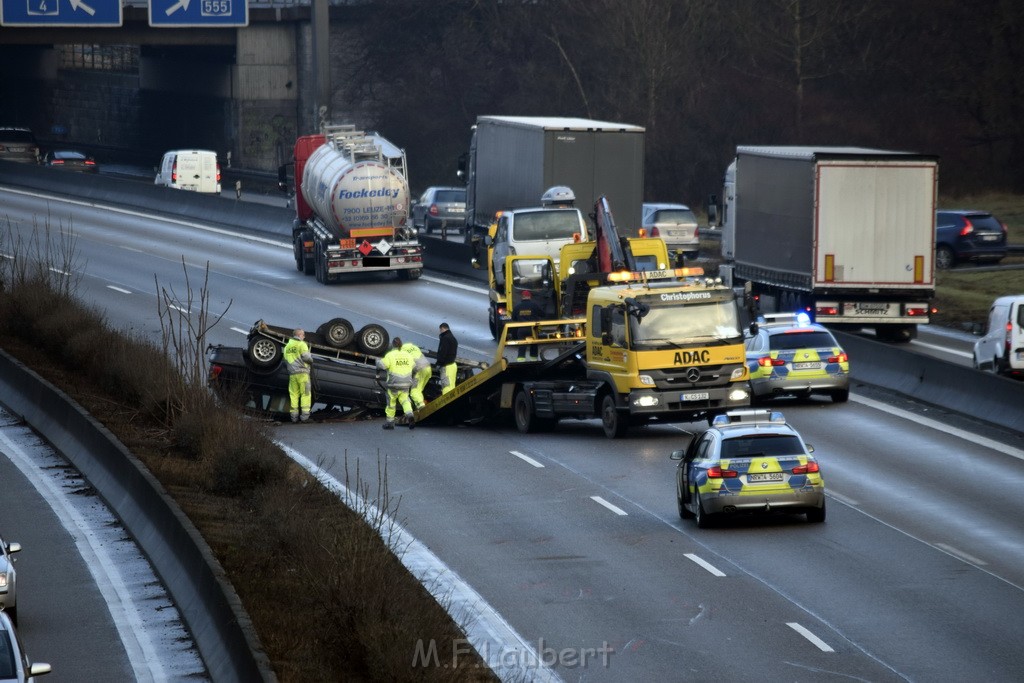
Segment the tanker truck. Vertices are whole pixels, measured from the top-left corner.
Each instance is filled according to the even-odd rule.
[[[409,189],[404,151],[379,135],[356,130],[353,125],[325,125],[320,134],[298,137],[294,147],[294,204],[296,212],[292,230],[294,259],[297,269],[305,274],[314,274],[318,282],[326,284],[336,281],[342,274],[378,271],[395,271],[400,279],[413,280],[422,276],[422,248],[409,220]],[[287,188],[286,165],[278,169],[282,190]]]

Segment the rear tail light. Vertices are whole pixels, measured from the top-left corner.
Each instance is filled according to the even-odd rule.
[[[837,355],[828,357],[828,363],[844,363],[848,362],[848,355],[844,352],[842,352]]]
[[[820,306],[815,309],[816,316],[832,316],[839,315],[839,308],[834,306]]]
[[[428,211],[432,216],[436,216],[440,213],[436,204],[432,204],[429,209]]]
[[[965,225],[961,228],[960,232],[960,236],[966,236],[974,231],[973,225],[969,219],[964,218]]]
[[[220,184],[222,178],[220,165],[221,164],[217,163],[216,168],[216,182]]]
[[[176,161],[175,161],[172,166],[171,177],[171,182],[174,183],[177,181],[177,166]]]
[[[804,465],[797,466],[792,469],[792,474],[801,474],[816,473],[820,471],[819,466],[817,462],[812,461],[807,463]]]
[[[785,361],[781,359],[775,358],[769,356],[765,356],[758,359],[758,365],[762,367],[781,366],[785,365]]]
[[[209,370],[210,374],[210,378],[214,380],[218,379],[220,375],[223,371],[223,367],[218,365],[211,365]]]
[[[1008,353],[1012,344],[1013,322],[1006,322],[1005,349],[1005,353]]]
[[[709,479],[730,478],[735,478],[739,475],[737,471],[727,469],[723,469],[719,466],[712,466],[707,471],[707,476]]]
[[[929,309],[927,305],[915,306],[910,305],[906,307],[905,311],[907,316],[912,317],[920,317],[928,315]]]
[[[657,226],[653,226],[651,229],[650,235],[652,238],[656,238],[660,237],[660,232]]]
[[[55,159],[51,161],[52,165],[63,165],[64,161],[60,159]]]
[[[1000,223],[1001,228],[1004,235],[1005,237],[1008,233],[1008,228],[1006,223]]]

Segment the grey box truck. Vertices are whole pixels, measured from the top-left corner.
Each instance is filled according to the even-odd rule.
[[[590,207],[601,194],[607,196],[617,223],[627,230],[640,227],[644,180],[644,128],[634,125],[577,118],[505,116],[479,116],[474,127],[468,154],[460,159],[459,174],[467,184],[467,242],[486,233],[497,211],[539,206],[542,194],[553,186],[568,186],[573,192],[579,206]]]

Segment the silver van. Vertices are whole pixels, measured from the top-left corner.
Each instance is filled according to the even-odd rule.
[[[1024,379],[1024,294],[1001,297],[995,300],[990,309],[986,329],[980,339],[975,342],[973,353],[974,368],[1009,376]]]
[[[215,152],[207,150],[190,149],[168,151],[163,156],[155,180],[156,185],[171,188],[219,195],[221,191],[221,169]]]
[[[0,127],[0,159],[24,163],[40,164],[40,151],[38,143],[33,133],[30,129],[22,127]]]

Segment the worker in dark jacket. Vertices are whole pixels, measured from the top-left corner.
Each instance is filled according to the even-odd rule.
[[[542,319],[544,315],[542,307],[533,300],[531,291],[527,289],[522,291],[520,302],[512,309],[512,322],[535,322]],[[536,356],[537,350],[535,345],[518,347],[517,360],[525,360],[524,356]],[[529,338],[531,334],[530,328],[523,328],[517,330],[516,338],[521,340]]]
[[[457,376],[457,370],[456,359],[458,343],[447,322],[441,322],[439,328],[439,341],[436,356],[436,361],[439,377],[439,383],[442,389],[442,394],[447,393],[454,388]]]
[[[290,417],[292,422],[306,422],[310,419],[311,403],[311,391],[310,370],[312,363],[312,358],[308,344],[304,340],[304,329],[294,329],[292,338],[288,341],[283,350],[284,359],[289,376]]]

